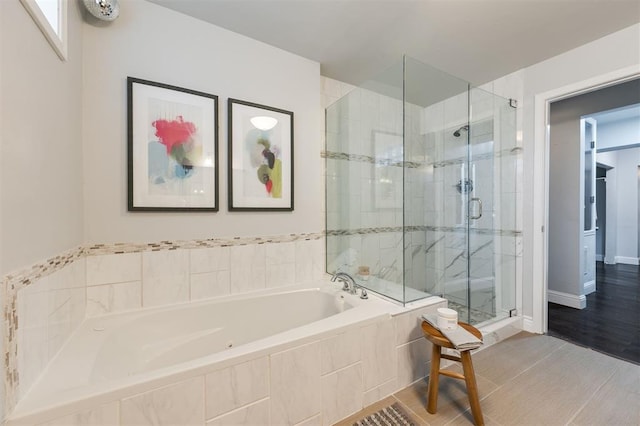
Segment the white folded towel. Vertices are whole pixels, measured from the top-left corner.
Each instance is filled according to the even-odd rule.
[[[463,351],[475,349],[482,345],[482,341],[459,325],[455,330],[439,329],[437,322],[437,315],[433,314],[423,314],[422,318],[443,334],[453,345],[458,350]]]

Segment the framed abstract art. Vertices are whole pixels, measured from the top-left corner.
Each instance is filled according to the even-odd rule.
[[[155,82],[127,77],[128,123],[128,211],[218,211],[218,96]]]
[[[293,154],[294,150],[293,119],[293,112],[235,99],[228,99],[228,199],[230,211],[292,211],[294,207]]]

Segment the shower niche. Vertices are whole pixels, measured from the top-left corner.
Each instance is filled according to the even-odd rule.
[[[516,142],[516,110],[509,101],[409,57],[408,56],[326,108],[326,233],[327,272],[348,272],[363,287],[403,304],[435,295],[447,298],[450,307],[458,311],[460,319],[475,324],[508,316],[515,307],[515,250],[520,235],[516,228],[516,171],[521,151]]]

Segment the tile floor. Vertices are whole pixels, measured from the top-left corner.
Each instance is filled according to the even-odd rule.
[[[486,425],[595,425],[640,426],[640,366],[545,335],[535,335],[523,332],[486,349],[473,354],[473,359],[484,418]],[[426,410],[427,380],[418,382],[342,421],[338,425],[342,426],[351,425],[354,419],[367,415],[397,400],[413,418],[417,425],[465,425],[473,424],[463,381],[441,376],[437,414],[429,414]]]

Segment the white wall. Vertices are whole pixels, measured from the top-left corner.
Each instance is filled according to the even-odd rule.
[[[83,117],[85,198],[85,242],[113,242],[208,238],[219,236],[276,235],[288,233],[317,232],[323,230],[320,142],[320,85],[319,64],[187,16],[144,1],[123,3],[120,17],[111,26],[101,27],[85,24],[83,49],[84,59]],[[220,211],[216,213],[128,213],[126,205],[127,195],[126,76],[131,76],[219,95],[219,159]],[[229,97],[240,99],[293,111],[295,128],[295,208],[294,212],[260,213],[227,212],[227,101]]]
[[[628,119],[620,120],[603,124],[598,123],[598,150],[635,144],[640,144],[640,119],[636,118],[630,118]]]
[[[0,195],[0,273],[4,274],[74,247],[82,242],[83,215],[82,210],[82,149],[81,136],[82,120],[81,107],[82,59],[81,38],[82,32],[81,15],[77,2],[69,2],[68,32],[69,36],[68,61],[62,62],[58,57],[23,6],[17,1],[0,1],[0,48],[0,109],[2,120],[0,131],[1,154],[0,177],[3,186]]]

